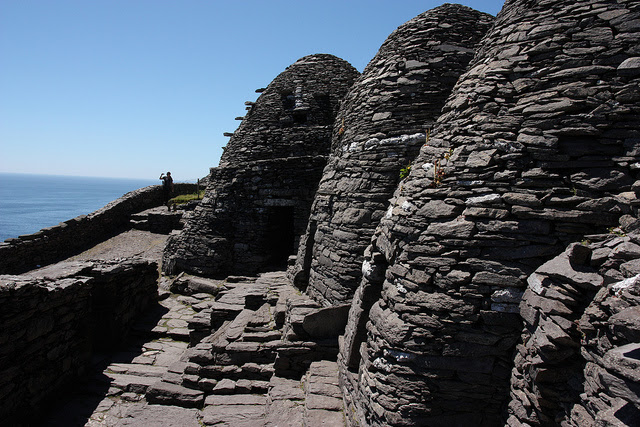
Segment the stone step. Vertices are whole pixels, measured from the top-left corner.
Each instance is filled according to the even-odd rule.
[[[256,331],[248,332],[245,331],[242,335],[242,340],[246,342],[268,342],[272,341],[281,340],[281,333],[276,330],[270,330],[268,331],[260,332]]]
[[[140,230],[148,230],[149,228],[149,224],[148,220],[145,219],[141,220],[132,220],[134,219],[130,220],[130,224],[132,228]]]
[[[157,377],[121,374],[110,372],[104,372],[103,375],[107,378],[110,383],[110,386],[121,390],[124,392],[129,392],[143,394],[147,391],[149,387],[158,381]]]
[[[274,376],[270,381],[270,386],[268,394],[268,403],[267,412],[265,416],[265,425],[274,426],[284,425],[291,426],[304,426],[304,406],[303,404],[304,394],[300,380],[283,378]]]
[[[322,425],[339,426],[345,426],[346,422],[343,411],[343,402],[341,390],[339,386],[338,369],[337,363],[332,361],[325,360],[321,361],[312,362],[308,370],[303,379],[304,397],[304,426],[318,426]]]
[[[250,362],[240,366],[231,364],[232,365],[217,365],[201,366],[198,370],[198,375],[203,378],[218,380],[226,379],[239,380],[243,379],[252,380],[269,380],[274,372],[273,363],[261,364]]]
[[[148,403],[154,403],[168,405],[174,405],[188,408],[193,407],[197,408],[202,407],[204,400],[204,392],[200,390],[196,390],[178,385],[162,381],[157,381],[147,388],[145,396]]]
[[[112,363],[107,368],[107,372],[118,374],[122,374],[149,377],[162,377],[167,371],[167,367],[132,363]]]
[[[264,418],[267,411],[267,398],[263,395],[247,395],[227,396],[209,396],[202,412],[203,418],[202,420],[205,425],[228,426],[238,427],[243,426],[261,426],[265,425]]]
[[[214,425],[217,427],[248,427],[263,426],[267,409],[266,405],[246,403],[247,404],[222,404],[206,406],[202,411],[202,421],[204,425]]]

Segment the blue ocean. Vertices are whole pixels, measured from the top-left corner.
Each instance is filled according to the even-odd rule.
[[[90,213],[131,191],[150,185],[159,184],[157,180],[104,178],[0,173],[0,241],[26,234],[30,234],[46,227],[52,226],[77,216]]]

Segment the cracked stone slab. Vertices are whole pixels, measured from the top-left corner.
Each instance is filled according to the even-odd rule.
[[[147,427],[152,426],[175,427],[197,427],[201,426],[199,421],[200,417],[200,410],[171,406],[152,404],[141,404],[133,407],[128,410],[125,417],[120,420],[116,425],[129,427]]]
[[[129,391],[137,393],[143,393],[153,384],[158,381],[157,377],[140,376],[105,372],[104,375],[111,379],[111,386],[125,391]]]
[[[204,394],[202,391],[190,389],[174,384],[158,381],[157,381],[147,390],[146,397],[150,403],[175,404],[185,407],[200,407],[204,401]]]
[[[266,409],[265,405],[218,405],[205,407],[202,411],[203,417],[203,422],[205,425],[228,426],[238,427],[241,426],[260,426],[264,424]]]
[[[271,380],[271,388],[269,391],[269,395],[272,400],[288,399],[291,400],[300,400],[304,399],[304,392],[301,386],[301,381],[286,379],[285,378],[273,377]]]
[[[298,401],[284,399],[282,400],[275,400],[269,405],[264,425],[269,427],[288,426],[304,426],[304,406]]]
[[[124,374],[140,376],[147,377],[160,377],[168,371],[166,367],[150,365],[144,364],[144,365],[132,363],[131,364],[125,363],[115,363],[110,365],[109,365],[107,369],[112,372],[118,374]]]
[[[306,411],[306,426],[329,426],[333,427],[346,425],[343,413],[340,411],[330,411],[317,409],[314,409]]]
[[[223,396],[217,395],[212,395],[208,396],[205,400],[205,406],[218,405],[266,405],[268,400],[266,396],[261,395],[247,394],[238,394],[236,395]]]

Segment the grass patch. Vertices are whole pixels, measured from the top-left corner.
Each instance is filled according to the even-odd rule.
[[[205,193],[204,189],[197,193],[193,193],[189,194],[179,195],[169,200],[169,203],[173,205],[177,205],[186,203],[193,200],[198,200],[202,199]]]

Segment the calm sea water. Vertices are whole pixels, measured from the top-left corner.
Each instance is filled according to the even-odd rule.
[[[30,234],[46,227],[52,226],[77,216],[93,212],[130,191],[150,185],[159,184],[158,180],[124,179],[62,176],[17,174],[0,173],[0,241],[25,234]]]

